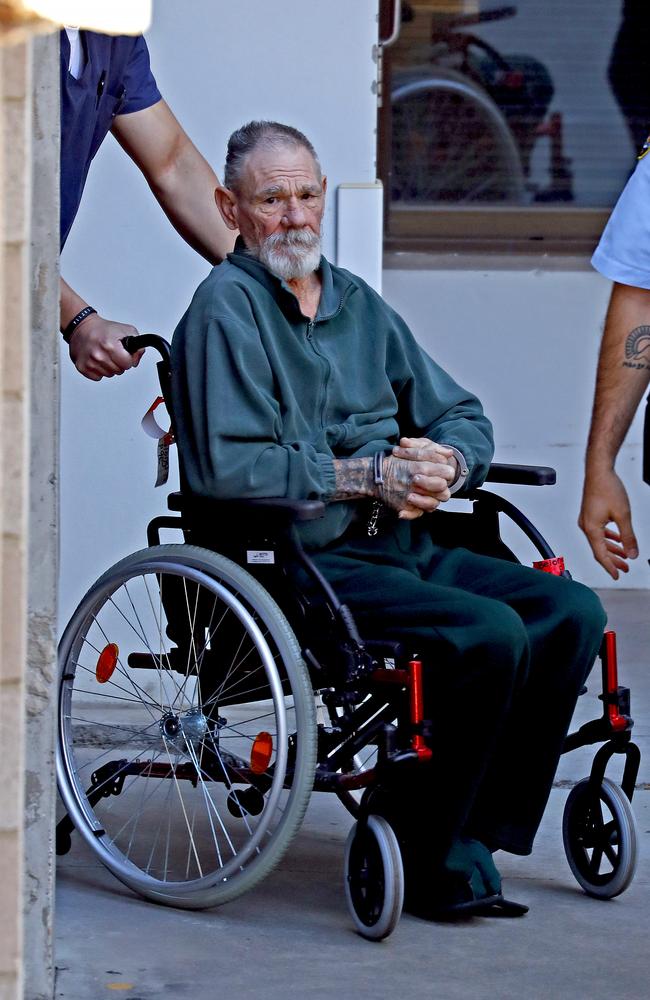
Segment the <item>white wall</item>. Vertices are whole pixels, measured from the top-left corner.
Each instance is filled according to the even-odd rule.
[[[162,93],[199,148],[221,174],[228,134],[251,118],[270,117],[301,127],[314,142],[329,178],[331,194],[326,217],[325,251],[331,256],[335,245],[335,194],[338,184],[371,184],[376,178],[376,82],[377,0],[273,0],[237,0],[236,4],[206,0],[157,0],[149,42],[154,70]],[[141,432],[138,421],[158,391],[153,363],[148,358],[136,372],[97,384],[82,379],[64,357],[61,368],[62,398],[61,511],[61,617],[64,622],[90,582],[117,558],[144,544],[147,519],[164,508],[166,489],[155,490],[155,445]],[[209,268],[174,233],[147,190],[142,177],[109,136],[92,167],[83,202],[62,259],[62,273],[102,314],[170,337],[195,288]]]
[[[410,324],[427,350],[460,382],[478,394],[495,426],[496,461],[554,466],[558,472],[558,486],[542,488],[511,487],[501,491],[531,516],[575,577],[592,586],[606,587],[613,582],[594,561],[584,538],[576,525],[581,493],[583,460],[590,414],[598,346],[611,285],[588,267],[587,260],[513,270],[482,269],[474,261],[467,270],[457,263],[455,269],[387,270],[384,274],[384,295]],[[639,412],[624,446],[617,467],[629,489],[640,547],[640,557],[617,586],[649,587],[650,528],[648,487],[641,482],[641,452],[642,418]]]

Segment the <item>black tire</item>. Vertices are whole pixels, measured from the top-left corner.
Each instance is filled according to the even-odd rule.
[[[345,888],[347,904],[356,928],[360,935],[370,940],[380,941],[389,936],[395,928],[400,918],[404,897],[404,871],[398,841],[392,828],[386,819],[377,815],[369,815],[365,823],[355,823],[348,836],[345,849]]]
[[[638,856],[638,836],[636,822],[629,801],[620,786],[605,777],[596,797],[592,790],[589,779],[584,779],[574,786],[566,801],[563,817],[563,840],[568,863],[576,879],[587,894],[600,899],[610,899],[625,891],[634,877]]]
[[[71,818],[87,845],[119,879],[146,898],[168,905],[197,908],[223,903],[250,889],[276,866],[300,826],[313,786],[316,752],[316,729],[313,690],[298,645],[282,612],[261,585],[240,567],[214,552],[187,545],[160,545],[132,554],[107,571],[87,593],[72,617],[60,643],[60,695],[57,770],[60,791]]]

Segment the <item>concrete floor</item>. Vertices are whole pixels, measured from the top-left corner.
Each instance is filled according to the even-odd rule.
[[[650,644],[649,592],[607,590],[601,595],[618,633],[621,682],[631,687],[636,740],[644,754],[634,804],[640,835],[640,859],[635,881],[625,894],[607,903],[586,896],[571,876],[561,843],[561,815],[569,785],[587,774],[594,751],[579,751],[563,758],[534,853],[530,859],[496,855],[508,896],[531,905],[530,913],[520,921],[475,919],[462,924],[430,924],[405,915],[391,938],[382,944],[367,943],[355,934],[345,906],[342,881],[342,855],[350,819],[333,795],[314,795],[304,825],[281,867],[253,892],[218,910],[191,913],[155,906],[136,897],[96,863],[77,839],[73,851],[59,862],[57,889],[56,1000],[95,1000],[118,993],[133,1000],[263,996],[265,1000],[309,996],[310,1000],[393,999],[402,995],[430,1000],[611,1000],[645,1000],[650,994],[646,958],[650,916],[650,676],[646,663]],[[577,721],[599,714],[592,692],[580,700]]]

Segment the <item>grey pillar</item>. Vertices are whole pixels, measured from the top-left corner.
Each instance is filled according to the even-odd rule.
[[[54,862],[53,832],[55,801],[54,751],[56,726],[56,604],[58,565],[58,427],[59,405],[58,367],[59,239],[59,36],[58,32],[33,39],[32,180],[31,239],[31,308],[32,312],[30,438],[28,621],[26,716],[25,855],[25,943],[30,960],[25,961],[25,1000],[51,1000],[54,987],[53,922]]]

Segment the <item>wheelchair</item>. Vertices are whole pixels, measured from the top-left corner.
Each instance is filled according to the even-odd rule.
[[[147,547],[122,559],[99,578],[78,605],[60,641],[57,777],[66,813],[56,827],[57,854],[70,851],[72,830],[119,880],[148,900],[189,910],[223,904],[252,888],[277,865],[298,831],[313,790],[336,794],[355,819],[345,847],[345,892],[352,919],[359,934],[374,941],[388,937],[398,922],[404,899],[403,864],[397,837],[388,820],[372,807],[378,791],[432,756],[427,740],[432,723],[423,717],[422,662],[398,644],[359,634],[354,619],[301,546],[297,526],[323,514],[323,503],[282,499],[217,501],[178,492],[167,497],[170,513],[156,516],[147,527]],[[590,774],[569,792],[563,820],[564,847],[574,876],[588,895],[608,899],[626,890],[634,874],[638,837],[630,805],[641,756],[632,741],[629,690],[618,686],[614,632],[607,632],[602,646],[603,714],[567,737],[565,750],[601,742]],[[447,534],[455,525],[477,550],[517,561],[500,537],[499,518],[509,517],[535,546],[547,568],[559,569],[552,550],[529,520],[507,500],[483,488],[471,494],[473,513],[440,512]],[[554,469],[493,464],[488,481],[544,486],[555,482]],[[170,347],[161,337],[146,335],[125,340],[129,351],[151,346],[161,354],[157,372],[170,415]],[[604,775],[614,754],[625,757],[622,787]],[[184,542],[161,544],[162,530],[182,530]]]
[[[573,177],[570,161],[564,154],[563,123],[560,111],[546,117],[555,90],[548,69],[531,55],[503,54],[470,30],[475,26],[516,16],[517,7],[509,5],[463,14],[444,13],[438,4],[418,4],[419,15],[424,21],[429,6],[429,44],[422,49],[415,63],[407,41],[402,42],[402,65],[395,70],[391,95],[392,122],[391,195],[394,202],[413,203],[552,203],[573,201]],[[541,136],[549,137],[548,185],[542,187],[531,182],[531,156]],[[415,13],[410,4],[403,4],[402,22],[413,21]]]

